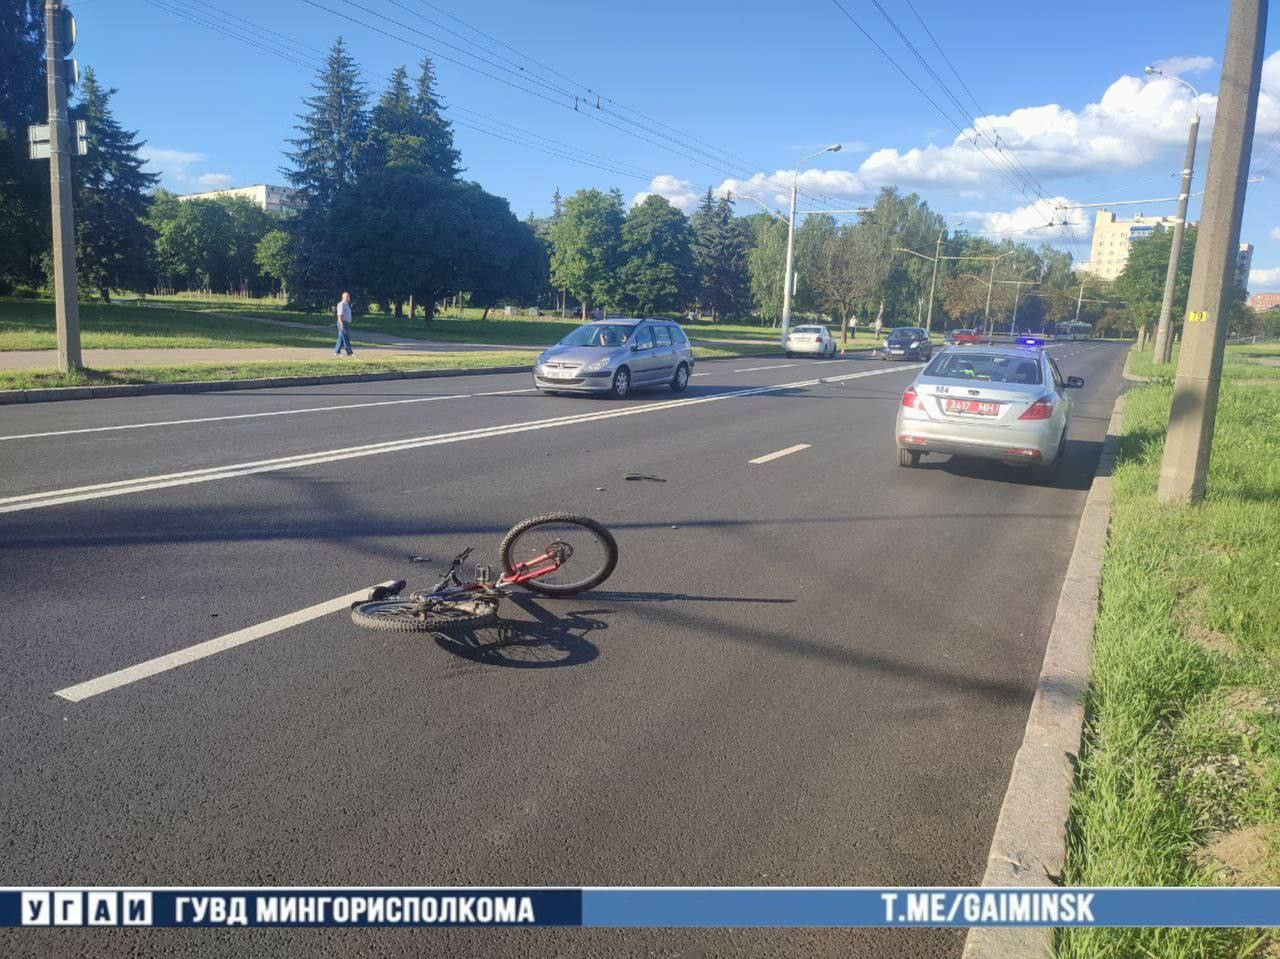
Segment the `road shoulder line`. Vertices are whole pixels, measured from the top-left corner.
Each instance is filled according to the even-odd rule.
[[[1122,394],[1115,402],[1106,437],[1082,515],[1046,647],[1043,663],[1021,744],[1015,758],[991,844],[981,885],[1004,887],[1052,887],[1058,884],[1066,860],[1066,828],[1077,753],[1082,739],[1085,698],[1089,684],[1094,626],[1098,611],[1100,580],[1111,510],[1113,474],[1126,400]],[[983,928],[969,931],[961,959],[1049,959],[1053,953],[1053,930],[1048,928]]]

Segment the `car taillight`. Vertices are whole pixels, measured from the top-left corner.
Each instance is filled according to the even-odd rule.
[[[1019,420],[1039,420],[1048,419],[1052,416],[1055,402],[1053,394],[1046,394],[1038,399],[1019,416]]]
[[[923,402],[916,392],[914,386],[908,386],[902,395],[901,400],[901,406],[914,409],[924,409]]]

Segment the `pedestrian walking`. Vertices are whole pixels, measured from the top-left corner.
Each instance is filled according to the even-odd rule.
[[[352,357],[353,351],[351,346],[349,328],[352,321],[352,313],[350,305],[351,298],[349,292],[344,291],[336,307],[337,340],[335,346],[334,356],[338,356],[344,348],[347,355]]]

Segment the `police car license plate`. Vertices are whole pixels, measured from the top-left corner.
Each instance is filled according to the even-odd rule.
[[[956,413],[983,416],[994,416],[999,414],[999,404],[994,402],[956,399],[944,399],[944,410],[949,413]]]

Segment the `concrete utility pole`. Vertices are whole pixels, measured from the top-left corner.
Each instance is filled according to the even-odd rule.
[[[59,0],[46,0],[45,7],[47,84],[53,257],[59,371],[66,373],[82,367],[81,355],[70,158],[75,146],[67,119],[66,55],[68,38],[64,35],[71,16]]]
[[[1202,214],[1191,278],[1186,319],[1158,488],[1158,499],[1165,503],[1196,503],[1204,499],[1227,330],[1226,311],[1234,282],[1250,154],[1253,143],[1269,0],[1232,0],[1213,136],[1210,149]]]
[[[1172,317],[1179,263],[1186,223],[1188,202],[1191,189],[1200,115],[1198,102],[1199,92],[1190,83],[1148,65],[1144,71],[1149,75],[1162,75],[1187,87],[1193,94],[1194,112],[1189,129],[1186,154],[1182,175],[1181,186],[1163,297],[1161,312],[1154,342],[1153,359],[1154,364],[1168,363],[1171,357],[1172,339]]]
[[[944,224],[938,235],[933,262],[929,299],[929,304],[925,328],[927,332],[931,332],[931,325],[935,291],[938,268],[938,263],[941,256],[940,250],[942,239],[946,232],[947,226]]]
[[[793,275],[795,223],[799,172],[802,163],[829,152],[839,152],[842,144],[836,143],[801,159],[793,171],[793,182],[790,197],[790,213],[788,219],[788,235],[784,281],[784,297],[781,330],[781,342],[785,351],[790,324],[794,282]]]

